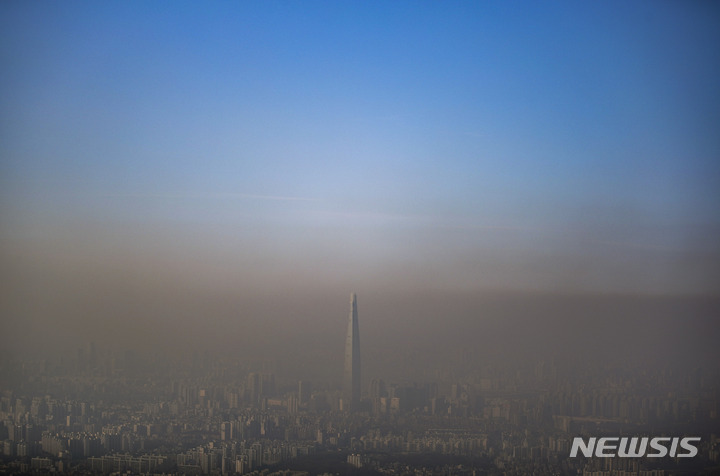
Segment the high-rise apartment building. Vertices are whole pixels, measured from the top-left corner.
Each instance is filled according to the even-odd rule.
[[[360,402],[361,390],[361,377],[360,354],[357,302],[356,294],[351,292],[350,303],[351,307],[349,316],[345,348],[344,388],[343,399],[343,404],[350,410],[357,410]]]

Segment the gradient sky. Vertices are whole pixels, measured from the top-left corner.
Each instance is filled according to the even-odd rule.
[[[309,289],[317,296],[336,296],[343,314],[351,290],[363,297],[381,292],[502,292],[686,295],[720,293],[720,6],[712,2],[349,2],[4,1],[0,6],[0,231],[6,301],[3,312],[15,333],[30,314],[99,314],[105,307],[99,281],[144,309],[162,314],[164,303],[189,290],[206,298],[222,288],[241,296],[296,296]]]

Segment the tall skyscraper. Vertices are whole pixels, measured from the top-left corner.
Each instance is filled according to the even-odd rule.
[[[361,377],[359,335],[357,304],[357,299],[355,293],[351,293],[350,302],[351,306],[348,323],[345,350],[344,387],[343,404],[347,405],[347,409],[353,410],[357,410],[360,402],[361,388]]]

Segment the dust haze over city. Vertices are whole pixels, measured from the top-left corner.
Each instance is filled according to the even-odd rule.
[[[350,292],[357,295],[364,399],[376,379],[403,384],[488,385],[496,366],[536,370],[540,364],[562,369],[593,368],[609,381],[626,370],[700,372],[715,392],[712,422],[716,430],[720,320],[720,8],[701,2],[510,3],[430,2],[281,2],[206,2],[5,2],[0,8],[0,226],[0,338],[3,390],[12,391],[24,361],[71,367],[84,348],[109,361],[131,352],[142,362],[219,360],[252,372],[272,373],[278,382],[312,381],[317,389],[341,385]]]

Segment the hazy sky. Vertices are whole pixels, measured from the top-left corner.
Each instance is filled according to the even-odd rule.
[[[497,291],[555,293],[719,294],[720,285],[720,7],[712,2],[322,2],[135,2],[4,2],[0,6],[0,216],[6,301],[3,318],[16,324],[41,313],[82,314],[94,299],[103,311],[105,284],[144,312],[168,313],[174,295],[210,297],[223,291],[237,296],[332,296],[344,311],[351,290],[363,298],[374,293],[463,292]]]

